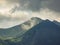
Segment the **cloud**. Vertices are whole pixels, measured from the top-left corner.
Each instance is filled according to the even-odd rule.
[[[13,15],[9,15],[3,14],[0,13],[0,28],[6,28],[14,26],[22,23],[28,20],[28,18],[29,20],[28,15],[26,15],[22,13],[14,15],[13,13]],[[24,15],[25,15],[25,16],[24,17]]]
[[[38,17],[45,20],[46,19],[48,19],[52,21],[55,20],[60,21],[59,19],[60,17],[60,13],[58,13],[47,8],[43,9],[41,9],[40,12],[32,12],[32,17]]]
[[[20,11],[21,12],[17,12],[13,14],[1,14],[0,12],[0,22],[5,21],[24,21],[28,19],[26,18],[30,18],[27,16],[29,16],[28,12]]]
[[[51,12],[55,12],[55,14],[52,14],[55,15],[57,12],[58,14],[56,16],[60,16],[59,13],[60,13],[60,5],[59,4],[60,4],[60,0],[5,0],[8,4],[15,5],[15,6],[13,6],[13,8],[11,9],[11,12],[13,12],[14,13],[17,10],[17,11],[20,10],[20,11],[23,11],[24,10],[24,11],[32,11],[34,13],[34,12],[37,12],[38,13],[38,12],[41,12],[41,9],[49,9]],[[48,16],[45,14],[46,16]],[[16,4],[16,5],[15,4]]]
[[[0,0],[0,4],[5,3],[7,1],[3,0]]]
[[[23,9],[24,11],[32,11],[33,14],[34,12],[41,13],[42,11],[41,9],[43,9],[43,11],[45,11],[45,14],[44,15],[45,15],[45,17],[47,17],[47,13],[49,16],[51,15],[55,17],[60,17],[60,5],[59,4],[60,4],[60,0],[6,0],[6,1],[8,4],[15,5],[15,6],[13,6],[13,9],[11,9],[11,12],[15,12],[16,14],[17,12],[15,12],[17,10],[17,11],[19,10],[23,12]],[[51,10],[46,12],[46,9]],[[41,15],[44,17],[42,13]],[[48,12],[51,12],[48,14]],[[50,14],[50,13],[53,13],[53,14]],[[30,14],[30,17],[32,14]],[[40,16],[40,14],[38,14]],[[25,16],[24,14],[23,15]],[[16,4],[16,5],[15,4]],[[29,12],[28,12],[29,13]],[[50,17],[49,18],[50,18]]]
[[[40,10],[41,6],[41,1],[43,0],[7,0],[8,2],[13,3],[17,3],[21,6],[18,8],[22,8],[22,10],[29,10],[36,11]]]
[[[60,0],[49,0],[45,2],[44,3],[45,7],[51,9],[53,11],[60,12]]]
[[[26,10],[39,11],[40,9],[46,7],[44,8],[48,8],[54,11],[60,12],[60,0],[7,0],[7,2],[13,3],[17,3],[21,6],[18,8],[22,7],[22,9]]]
[[[0,14],[0,25],[3,25],[2,27],[4,26],[3,24],[8,24],[7,26],[9,26],[9,25],[11,26],[17,24],[17,23],[21,23],[21,21],[25,21],[31,17],[38,17],[43,19],[57,20],[60,21],[60,0],[3,0],[3,1],[1,0],[2,1],[2,3],[0,2],[0,4],[1,6],[0,6],[0,10],[1,10],[1,7],[5,8],[3,9],[2,12],[3,13],[3,10],[5,12],[4,9],[6,9],[6,7],[8,7],[8,11],[10,10],[10,12],[6,12],[6,13],[13,13],[13,14],[10,14],[10,16],[7,14],[4,13],[4,15]],[[4,22],[2,23],[2,22]],[[3,5],[2,5],[3,4]],[[11,10],[10,9],[11,9]],[[19,12],[20,11],[20,12]],[[18,14],[17,13],[18,13]],[[7,16],[6,16],[7,15]],[[12,15],[12,16],[11,15]],[[6,23],[5,23],[6,22]]]

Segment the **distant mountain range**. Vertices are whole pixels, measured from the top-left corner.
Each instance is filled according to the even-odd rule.
[[[42,20],[42,19],[38,18],[37,17],[31,18],[32,19],[20,25],[18,25],[11,28],[9,28],[10,31],[6,31],[7,29],[3,29],[3,32],[2,29],[0,30],[1,33],[0,34],[1,37],[2,35],[4,36],[4,35],[7,35],[8,34],[8,36],[7,37],[9,37],[9,34],[11,37],[15,37],[10,39],[2,40],[2,39],[0,39],[0,44],[2,44],[2,45],[60,45],[60,26],[55,23],[53,21],[49,21],[49,20]],[[27,26],[25,27],[25,26]],[[6,31],[6,33],[5,32]],[[10,34],[10,33],[12,33]],[[3,34],[1,35],[1,34]],[[22,26],[21,26],[22,25]],[[8,32],[8,33],[7,32]],[[6,34],[7,33],[7,34]],[[18,33],[18,34],[17,33]],[[17,34],[17,35],[16,35]],[[12,35],[12,36],[11,35]]]

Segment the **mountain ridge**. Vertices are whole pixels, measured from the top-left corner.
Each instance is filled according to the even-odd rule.
[[[13,27],[5,29],[0,29],[0,38],[1,36],[6,37],[14,37],[19,34],[22,34],[28,30],[42,21],[40,18],[34,17],[29,20],[23,23],[24,24],[17,25]],[[27,27],[28,27],[28,28],[27,29]]]
[[[57,25],[57,24],[55,24],[54,22],[47,19],[47,20],[41,20],[39,18],[36,18],[36,17],[35,18],[32,18],[34,26],[32,27],[27,30],[26,30],[26,32],[23,32],[23,31],[25,31],[24,29],[22,32],[19,33],[18,35],[16,32],[15,33],[13,33],[15,30],[17,31],[19,29],[18,33],[20,31],[20,25],[17,26],[18,26],[13,28],[14,29],[12,33],[13,33],[13,35],[16,33],[17,35],[16,37],[10,39],[6,39],[6,40],[0,40],[0,43],[2,43],[2,44],[6,44],[6,45],[60,45],[60,26]],[[31,20],[30,21],[28,21],[28,23],[25,22],[24,25],[28,25],[28,26],[31,26],[31,24],[30,23],[32,23]],[[37,20],[37,22],[35,22]],[[35,25],[35,24],[37,24]],[[10,30],[12,30],[10,29]],[[10,31],[9,31],[11,33]],[[40,21],[39,20],[40,20]],[[22,27],[23,27],[23,26]]]
[[[47,20],[45,21],[41,23],[40,23],[34,27],[32,28],[27,32],[26,33],[24,37],[23,38],[21,45],[55,45],[60,44],[60,27],[54,23],[50,21]],[[57,42],[56,43],[56,41],[57,41]],[[26,44],[26,42],[27,42],[27,43]]]

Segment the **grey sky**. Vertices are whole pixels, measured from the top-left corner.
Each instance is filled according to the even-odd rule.
[[[41,9],[43,5],[43,9],[45,7],[50,9],[56,11],[60,12],[60,0],[8,0],[6,1],[13,4],[14,3],[19,3],[21,5],[19,6],[23,6],[21,7],[26,9],[27,8],[29,10],[36,11],[40,10],[40,7]]]
[[[11,22],[11,25],[10,26],[17,24],[19,22],[20,23],[20,21],[25,21],[25,19],[31,18],[30,17],[36,17],[36,16],[43,19],[57,20],[60,21],[60,0],[0,0],[0,25],[2,25],[0,27],[2,26],[2,27],[5,26],[3,24],[5,24],[4,22],[6,22],[6,25],[8,22]],[[13,14],[10,14],[11,12],[13,12]],[[11,16],[9,17],[9,15]],[[13,17],[11,18],[11,17]],[[7,11],[7,12],[6,11]],[[5,14],[6,13],[6,14]],[[1,22],[2,22],[2,23]],[[16,22],[16,23],[15,23]]]

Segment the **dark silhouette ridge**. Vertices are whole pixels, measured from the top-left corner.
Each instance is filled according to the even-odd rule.
[[[25,33],[25,37],[24,35],[22,42],[21,43],[21,45],[60,45],[60,27],[54,23],[48,20],[46,20],[42,22],[37,25]]]
[[[23,30],[24,31],[20,30],[21,29],[20,25],[17,25],[11,28],[10,27],[8,32],[10,32],[13,36],[16,34],[18,35],[15,37],[10,39],[2,40],[2,39],[0,39],[0,44],[3,44],[3,45],[60,45],[60,26],[59,26],[52,21],[50,21],[48,19],[47,20],[42,20],[40,18],[35,17],[31,19],[30,21],[24,23],[25,25],[29,25],[30,26],[30,22],[34,24],[35,25],[24,33],[25,30]],[[10,31],[13,29],[13,32],[11,33]],[[16,32],[21,32],[21,33],[18,34]],[[32,22],[31,21],[32,21]],[[5,31],[4,31],[5,32]],[[6,32],[7,32],[7,31]],[[22,31],[22,32],[21,31]],[[13,33],[14,32],[14,33]],[[4,33],[3,33],[4,34]],[[8,33],[7,33],[8,34]],[[12,33],[13,33],[13,34]]]
[[[53,22],[58,25],[60,26],[60,22],[59,22],[55,20]]]

